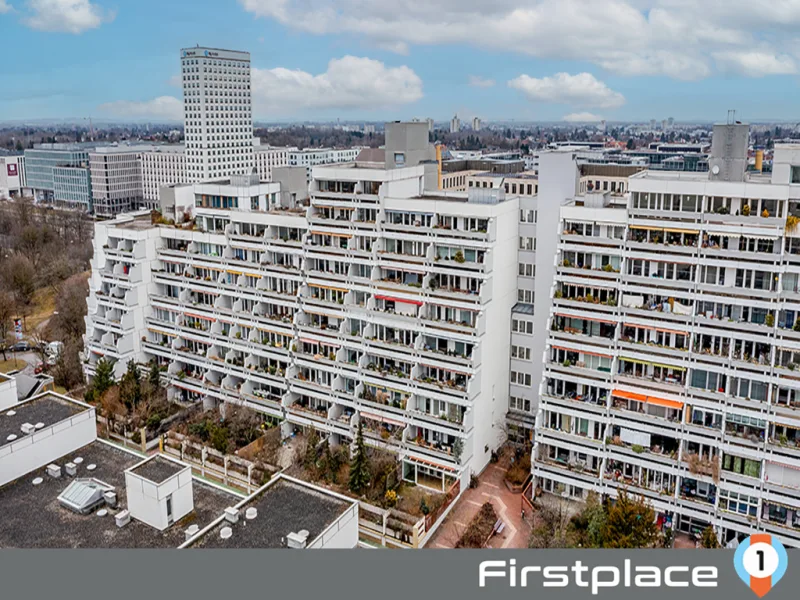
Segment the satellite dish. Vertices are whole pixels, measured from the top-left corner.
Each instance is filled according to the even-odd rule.
[[[718,175],[720,171],[720,169],[718,165],[714,165],[712,168],[712,172],[714,175]]]

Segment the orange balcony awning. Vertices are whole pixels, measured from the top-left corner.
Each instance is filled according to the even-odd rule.
[[[647,403],[670,408],[677,409],[682,409],[684,405],[680,402],[664,399],[652,396],[647,396]]]
[[[642,394],[638,394],[621,390],[614,390],[612,393],[613,396],[625,399],[641,402],[647,402],[647,396]]]

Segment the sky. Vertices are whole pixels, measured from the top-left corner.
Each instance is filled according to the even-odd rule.
[[[465,121],[477,116],[486,121],[577,121],[722,120],[732,108],[743,121],[799,121],[800,0],[492,0],[165,0],[0,0],[0,36],[7,51],[0,70],[0,121],[69,118],[165,121],[182,119],[181,90],[178,83],[180,48],[198,45],[251,52],[255,120],[271,122],[311,120],[373,121],[431,117],[441,122],[457,114]]]

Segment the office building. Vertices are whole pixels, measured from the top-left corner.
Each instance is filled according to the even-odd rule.
[[[78,209],[88,212],[92,212],[91,176],[89,168],[89,151],[94,149],[97,145],[89,144],[40,144],[31,149],[25,149],[25,187],[36,202],[51,203],[64,208]]]
[[[289,152],[298,150],[295,148],[283,147],[261,146],[259,139],[255,147],[255,167],[262,181],[272,181],[272,171],[274,167],[281,167],[289,165]]]
[[[186,147],[182,144],[168,144],[154,147],[151,151],[142,153],[141,158],[142,186],[145,206],[154,208],[158,206],[160,187],[175,184],[188,182],[186,164]]]
[[[134,209],[145,208],[142,169],[142,154],[152,151],[153,146],[128,146],[120,145],[99,147],[89,152],[89,163],[94,213],[100,217],[110,217]]]
[[[547,332],[533,459],[534,484],[542,491],[582,500],[590,492],[614,498],[624,489],[644,496],[659,514],[659,523],[671,522],[676,529],[693,535],[712,525],[724,545],[758,530],[776,536],[787,546],[800,547],[800,419],[797,412],[799,384],[794,372],[800,363],[800,244],[797,228],[800,206],[800,144],[777,144],[772,174],[746,173],[747,125],[732,124],[715,126],[709,173],[640,172],[629,179],[629,197],[596,190],[574,197],[561,211],[558,252]]]
[[[201,47],[181,49],[181,65],[184,99],[184,114],[186,157],[186,172],[189,183],[238,174],[249,174],[254,166],[250,53]]]
[[[357,147],[355,148],[328,148],[290,149],[288,153],[288,166],[301,166],[306,168],[308,181],[311,182],[312,168],[316,166],[346,163],[354,161],[362,149]]]

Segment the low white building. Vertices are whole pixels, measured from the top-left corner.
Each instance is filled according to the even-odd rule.
[[[24,402],[9,405],[8,398],[16,399],[16,389],[5,381],[0,380],[0,400],[6,407],[0,414],[0,487],[26,474],[49,464],[63,456],[93,442],[96,438],[95,409],[89,405],[58,394],[45,393]]]

